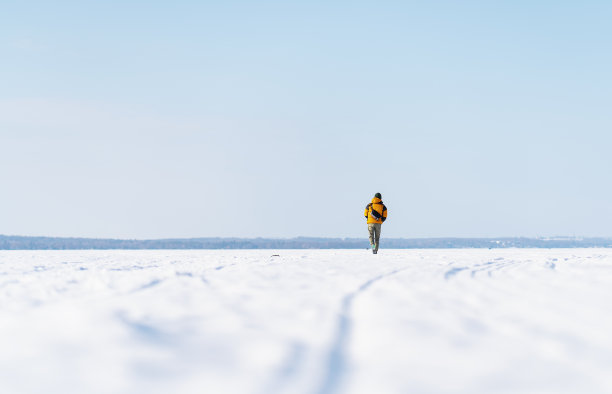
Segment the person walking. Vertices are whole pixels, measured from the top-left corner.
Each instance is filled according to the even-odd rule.
[[[373,254],[377,254],[379,247],[379,243],[382,223],[387,219],[387,209],[382,201],[382,197],[380,193],[376,193],[371,202],[366,206],[364,214],[367,220],[369,235],[369,239]]]

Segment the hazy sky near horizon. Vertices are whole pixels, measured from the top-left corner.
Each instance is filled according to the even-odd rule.
[[[381,192],[390,212],[382,237],[505,236],[612,236],[612,111],[612,3],[608,1],[380,1],[180,1],[4,1],[0,15],[0,234],[137,238],[220,236],[224,237],[367,236],[362,210],[374,193]]]

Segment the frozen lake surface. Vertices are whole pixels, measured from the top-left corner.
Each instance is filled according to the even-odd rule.
[[[612,249],[500,249],[496,250],[382,250],[375,256],[364,250],[94,251],[0,251],[0,392],[9,394],[156,393],[192,394],[354,393],[375,394],[398,393],[612,393]]]

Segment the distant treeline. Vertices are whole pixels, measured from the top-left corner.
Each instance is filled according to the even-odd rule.
[[[135,240],[45,237],[4,236],[0,235],[0,250],[68,250],[91,249],[354,249],[367,248],[369,244],[366,238],[318,238],[300,237],[288,239],[249,238],[201,238],[179,239]],[[582,238],[561,237],[557,238],[433,238],[411,239],[385,238],[381,240],[381,247],[389,249],[472,248],[584,248],[597,247],[608,248],[612,247],[612,238]]]

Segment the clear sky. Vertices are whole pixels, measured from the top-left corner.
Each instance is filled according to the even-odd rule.
[[[136,238],[232,236],[240,237],[367,236],[362,210],[376,192],[381,192],[390,212],[382,237],[569,236],[612,236],[612,1],[604,1],[36,1],[2,1],[0,21],[0,234]]]

